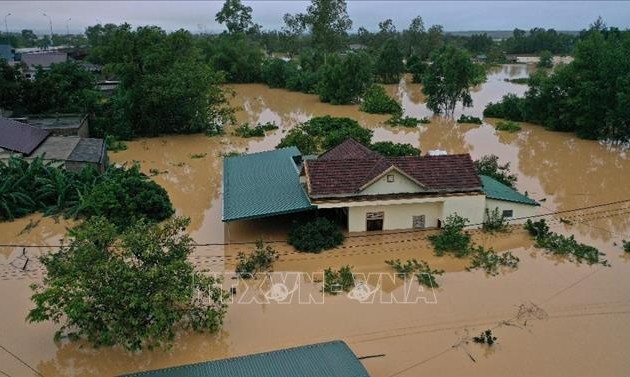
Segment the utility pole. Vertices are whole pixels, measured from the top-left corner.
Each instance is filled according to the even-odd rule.
[[[49,21],[50,29],[50,41],[52,47],[54,45],[53,40],[53,33],[52,18],[48,15],[45,13],[43,13],[43,16],[48,17]]]
[[[4,16],[5,30],[7,37],[9,33],[8,28],[7,18],[12,15],[12,13],[8,13]]]

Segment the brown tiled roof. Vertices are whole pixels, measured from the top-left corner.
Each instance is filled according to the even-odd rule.
[[[22,123],[8,118],[0,117],[0,148],[29,155],[47,138],[50,132],[45,130]]]
[[[319,156],[317,160],[328,160],[351,159],[360,159],[375,158],[379,159],[383,157],[354,139],[349,138],[342,143]]]
[[[435,156],[393,157],[384,157],[374,152],[367,153],[364,151],[359,153],[358,149],[367,148],[345,143],[314,160],[305,161],[308,180],[309,195],[313,197],[344,196],[358,194],[363,186],[380,175],[393,166],[423,185],[426,193],[445,192],[465,192],[481,190],[481,184],[469,154]],[[363,158],[345,158],[349,156],[361,155],[362,152]]]

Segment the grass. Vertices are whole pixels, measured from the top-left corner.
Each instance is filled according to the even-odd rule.
[[[520,124],[516,122],[507,120],[501,120],[503,121],[498,121],[496,125],[496,130],[501,131],[506,131],[512,133],[520,131],[522,128]]]

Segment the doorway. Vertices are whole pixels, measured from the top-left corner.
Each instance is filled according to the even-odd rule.
[[[384,217],[384,212],[368,212],[366,215],[366,230],[369,231],[382,231],[383,229]]]

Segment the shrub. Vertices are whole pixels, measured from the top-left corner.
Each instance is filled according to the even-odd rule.
[[[468,220],[459,216],[455,213],[447,217],[439,234],[431,235],[428,237],[434,248],[436,256],[442,256],[446,253],[450,253],[459,258],[465,257],[470,253],[471,245],[471,236],[463,230]]]
[[[514,94],[508,94],[503,97],[501,101],[497,103],[489,103],[484,110],[483,115],[486,117],[502,118],[514,121],[524,121],[523,110],[525,102],[524,98],[519,97]]]
[[[426,122],[427,118],[419,119],[412,117],[407,116],[403,117],[398,114],[389,118],[385,123],[394,127],[399,126],[409,128],[413,128],[417,127],[419,123],[430,123],[430,119]]]
[[[471,266],[466,268],[468,271],[479,268],[483,269],[488,274],[493,276],[498,274],[499,267],[517,268],[520,259],[512,254],[511,252],[505,252],[501,254],[496,253],[493,249],[485,250],[483,247],[479,246],[472,249]]]
[[[261,137],[265,136],[265,132],[268,131],[278,129],[278,126],[273,122],[268,122],[263,124],[259,124],[254,127],[250,127],[249,123],[245,123],[238,127],[234,131],[234,135],[246,138],[255,137]]]
[[[534,222],[530,219],[528,219],[525,224],[524,227],[532,237],[536,238],[542,238],[546,237],[549,233],[549,228],[544,218]]]
[[[623,244],[623,248],[626,253],[630,253],[630,241],[623,240],[622,242]]]
[[[501,131],[507,131],[513,133],[521,130],[521,128],[520,124],[512,121],[506,120],[508,121],[498,121],[496,125],[496,130]]]
[[[258,273],[265,272],[271,272],[273,267],[273,263],[279,259],[279,256],[276,250],[270,245],[265,246],[262,240],[258,240],[256,243],[256,247],[251,253],[247,254],[243,252],[239,252],[237,256],[238,260],[235,270],[241,277],[246,279],[255,277]]]
[[[387,260],[384,262],[395,270],[397,274],[401,275],[404,277],[406,277],[418,270],[419,264],[416,259],[407,260],[405,263],[402,263],[400,259],[394,260]]]
[[[517,180],[517,175],[511,174],[509,162],[503,165],[498,164],[498,156],[494,155],[484,155],[478,160],[474,161],[475,168],[478,174],[488,176],[510,187],[514,187]]]
[[[387,156],[420,156],[421,151],[410,144],[395,143],[388,141],[384,142],[377,142],[372,144],[370,148],[375,151],[382,155]]]
[[[553,66],[553,56],[551,52],[547,50],[545,50],[540,53],[539,62],[537,63],[537,67],[540,68],[552,68]]]
[[[114,135],[107,135],[105,139],[108,151],[117,152],[122,151],[127,149],[127,144],[122,141],[118,140]]]
[[[386,260],[385,263],[392,267],[396,272],[404,277],[406,277],[413,273],[415,274],[419,284],[432,288],[436,288],[439,287],[435,277],[437,275],[442,275],[445,271],[431,269],[427,262],[423,261],[418,262],[416,259],[407,260],[404,264],[399,259],[394,260]]]
[[[477,117],[464,115],[462,114],[458,120],[457,119],[457,123],[479,124],[481,124],[483,123],[481,119]]]
[[[325,270],[324,273],[323,291],[327,293],[335,295],[341,292],[347,292],[355,286],[352,270],[350,266],[347,265],[342,267],[338,270],[334,270],[330,267]]]
[[[483,344],[488,344],[486,345],[491,346],[496,342],[497,338],[497,337],[493,336],[492,331],[493,330],[487,329],[478,336],[473,337],[473,341],[476,343]]]
[[[374,84],[369,88],[363,98],[363,102],[361,103],[360,110],[368,113],[379,114],[402,114],[402,107],[398,102],[389,96],[383,86]]]
[[[344,235],[336,224],[325,218],[319,217],[302,224],[297,224],[290,230],[288,238],[288,243],[293,246],[298,250],[304,252],[318,253],[324,250],[331,249],[343,243],[344,239]]]
[[[482,227],[483,231],[492,233],[497,232],[506,232],[508,229],[508,223],[503,216],[498,207],[491,211],[486,208],[485,213],[485,218]]]

